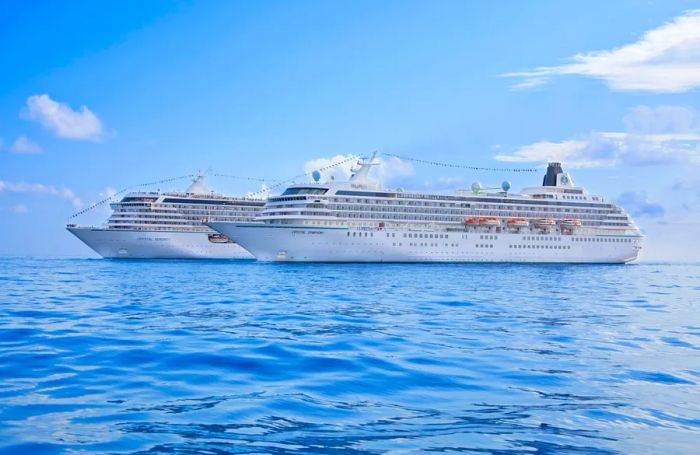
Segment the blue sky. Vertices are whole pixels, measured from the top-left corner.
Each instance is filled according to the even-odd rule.
[[[5,2],[0,17],[0,240],[0,255],[89,256],[89,250],[63,230],[69,216],[115,189],[210,168],[219,173],[278,179],[296,175],[338,155],[382,152],[477,166],[533,167],[555,158],[563,160],[579,184],[624,204],[648,236],[644,260],[699,260],[700,248],[691,235],[700,232],[700,12],[700,1],[473,2],[472,1],[194,2]],[[508,178],[516,189],[541,182],[541,175],[477,172],[389,162],[381,176],[386,185],[441,190],[469,186],[473,180],[497,184]],[[241,194],[261,188],[256,182],[212,176],[210,186],[227,193]],[[100,224],[109,212],[99,208],[76,221]],[[184,188],[185,181],[160,189]]]

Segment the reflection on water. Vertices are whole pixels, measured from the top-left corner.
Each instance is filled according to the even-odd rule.
[[[133,261],[0,259],[0,453],[109,453],[362,453],[438,451],[448,453],[660,453],[694,453],[700,437],[700,266],[638,264],[623,266],[500,265],[392,265],[264,264],[252,262]]]

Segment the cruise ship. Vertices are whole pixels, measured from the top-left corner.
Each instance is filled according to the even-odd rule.
[[[504,182],[498,189],[488,189],[475,182],[470,189],[447,194],[385,190],[368,176],[373,164],[371,160],[358,162],[359,167],[347,182],[318,183],[319,174],[314,175],[316,183],[289,186],[280,196],[269,198],[263,211],[253,224],[219,220],[208,223],[215,230],[234,239],[259,260],[302,262],[532,262],[555,263],[625,263],[636,259],[641,248],[643,237],[634,222],[622,208],[601,196],[591,194],[577,184],[559,163],[549,163],[541,186],[525,188],[519,193],[510,193],[510,183]]]
[[[238,223],[251,221],[262,211],[265,201],[256,199],[224,196],[210,191],[204,183],[204,175],[196,177],[185,192],[133,192],[126,195],[118,202],[111,204],[112,212],[105,226],[97,227],[68,224],[68,230],[104,258],[219,259],[253,259],[252,255],[227,236],[214,231],[203,223],[203,219],[214,218]]]

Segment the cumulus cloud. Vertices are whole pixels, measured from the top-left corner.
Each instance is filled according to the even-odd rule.
[[[270,195],[272,188],[268,185],[263,182],[260,186],[260,190],[253,192],[247,192],[245,195],[246,198],[261,199],[266,200]]]
[[[515,88],[528,88],[546,83],[553,77],[563,75],[575,75],[591,77],[605,81],[611,89],[623,91],[670,92],[684,92],[700,86],[700,10],[692,10],[655,29],[645,32],[638,41],[610,50],[594,51],[575,55],[569,58],[570,62],[559,66],[544,66],[526,71],[509,73],[504,76],[518,77],[522,79]]]
[[[321,180],[329,180],[332,178],[343,181],[349,179],[357,165],[360,158],[350,154],[346,155],[337,155],[330,157],[323,157],[310,160],[304,163],[304,170],[307,174],[335,163],[343,162],[343,163],[330,169],[321,172]],[[370,171],[370,175],[374,178],[382,182],[386,182],[395,179],[410,176],[414,174],[414,169],[411,163],[402,160],[396,157],[377,156],[374,161],[377,165]]]
[[[626,132],[594,132],[578,137],[560,141],[541,141],[521,147],[511,153],[500,153],[495,156],[496,160],[511,162],[536,162],[559,161],[564,162],[570,167],[595,167],[612,166],[620,164],[639,165],[686,163],[695,165],[700,164],[700,122],[692,110],[678,106],[663,106],[654,108],[646,106],[639,106],[630,110],[625,118]]]
[[[700,129],[700,120],[694,111],[688,108],[681,106],[665,106],[651,107],[642,105],[630,109],[628,113],[624,118],[624,122],[628,131],[633,132],[651,134],[680,134],[692,132],[697,133]]]
[[[114,197],[117,193],[117,190],[112,187],[106,187],[104,190],[97,194],[102,198],[105,199]]]
[[[25,135],[21,135],[16,139],[8,149],[11,153],[28,154],[33,154],[42,152],[42,148],[38,145],[33,142]]]
[[[21,113],[22,118],[39,122],[43,127],[59,137],[68,139],[98,141],[102,139],[104,133],[101,120],[89,109],[83,105],[77,111],[72,109],[69,105],[55,101],[46,94],[30,96],[26,102],[26,106]]]
[[[351,158],[356,158],[352,155],[334,155],[336,156],[315,158],[304,163],[304,172],[309,174],[316,170],[322,169],[335,163],[342,163],[330,169],[323,171],[321,176],[321,180],[329,180],[332,178],[342,180],[346,180],[350,177],[352,173],[351,169],[355,166],[356,160]]]
[[[83,205],[81,200],[75,194],[72,190],[64,186],[58,187],[37,183],[15,182],[0,180],[0,193],[4,192],[23,193],[43,195],[54,196],[70,201],[74,207],[79,208]]]
[[[691,179],[688,178],[678,179],[672,184],[671,189],[678,192],[695,194],[700,199],[700,180],[697,176]]]
[[[17,204],[11,208],[11,211],[18,214],[23,214],[28,213],[28,209],[26,205],[22,204]]]
[[[115,196],[117,195],[117,190],[112,187],[107,187],[98,193],[99,202],[107,199],[111,200]],[[104,203],[99,206],[98,210],[102,213],[107,214],[111,213],[111,208],[108,203]],[[87,204],[90,205],[95,204],[97,201]]]
[[[424,188],[436,191],[448,190],[452,190],[455,188],[468,186],[467,180],[462,176],[440,176],[435,179],[426,180],[422,183]]]
[[[664,207],[657,203],[653,203],[649,201],[646,192],[642,191],[626,191],[619,196],[616,201],[619,205],[623,207],[632,215],[636,217],[648,217],[652,218],[664,216],[665,211]]]

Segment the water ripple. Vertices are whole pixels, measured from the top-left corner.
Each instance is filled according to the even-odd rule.
[[[563,453],[599,454],[695,453],[700,430],[698,351],[700,347],[700,266],[637,264],[629,266],[483,265],[387,265],[259,264],[255,262],[44,260],[0,258],[0,453],[277,453],[472,453],[476,454]]]

